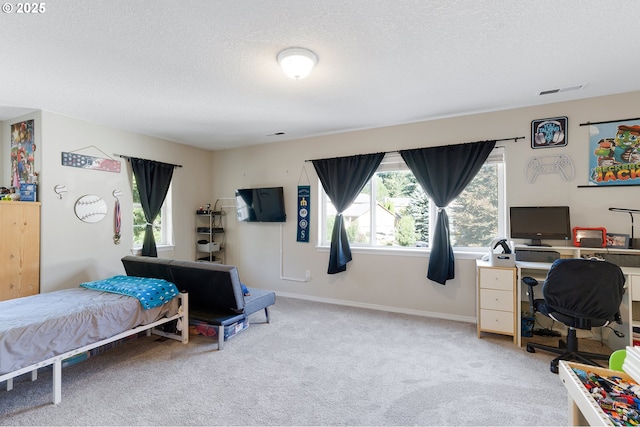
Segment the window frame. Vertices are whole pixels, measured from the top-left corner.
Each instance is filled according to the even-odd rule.
[[[507,236],[506,203],[505,151],[503,146],[495,146],[484,164],[497,164],[498,215],[498,236]],[[430,254],[433,239],[429,239],[429,245],[420,247],[416,246],[390,246],[376,245],[374,234],[376,216],[375,209],[369,209],[370,230],[369,243],[350,242],[351,249],[356,252],[375,252],[386,251],[393,254],[408,253]],[[374,206],[377,186],[373,184],[379,172],[400,171],[410,171],[398,152],[388,152],[373,176],[367,183],[365,188],[369,187],[369,207]],[[318,241],[317,248],[322,249],[328,249],[330,245],[330,237],[324,231],[327,227],[326,222],[328,217],[326,207],[328,202],[328,198],[319,179],[318,181],[318,204],[319,208]],[[429,198],[429,235],[433,236],[438,208],[433,201]],[[453,248],[454,252],[474,254],[487,252],[488,247],[479,247],[457,246]]]

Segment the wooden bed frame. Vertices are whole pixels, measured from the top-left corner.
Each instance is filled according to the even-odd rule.
[[[37,370],[53,364],[53,376],[52,381],[53,395],[52,404],[57,404],[61,402],[61,385],[62,363],[65,360],[76,355],[138,333],[143,331],[147,331],[147,336],[154,334],[180,341],[184,344],[188,343],[189,336],[188,313],[188,293],[181,293],[177,296],[180,300],[178,313],[172,316],[163,318],[149,324],[136,327],[125,331],[106,339],[101,340],[47,359],[31,365],[6,374],[0,375],[0,383],[5,380],[7,392],[13,389],[13,378],[31,372],[31,381],[37,380]],[[174,320],[180,320],[182,324],[181,334],[174,334],[155,329],[158,326]]]

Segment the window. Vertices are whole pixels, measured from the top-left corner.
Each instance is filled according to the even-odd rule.
[[[374,175],[351,206],[343,212],[348,238],[352,247],[360,246],[398,248],[430,246],[430,235],[433,231],[432,225],[436,220],[437,206],[428,198],[398,153],[387,153]],[[494,238],[505,234],[506,228],[504,194],[504,156],[502,147],[496,147],[474,179],[460,196],[446,208],[449,217],[452,246],[460,250],[488,247]],[[321,220],[320,245],[329,245],[336,212],[327,195],[321,190],[320,216]]]
[[[170,186],[162,207],[161,211],[155,220],[153,226],[155,242],[157,247],[164,246],[172,246],[172,228],[171,211],[169,207],[172,205],[171,200],[172,187]],[[132,175],[133,185],[133,248],[141,248],[143,244],[144,234],[146,226],[146,220],[141,205],[135,176]]]

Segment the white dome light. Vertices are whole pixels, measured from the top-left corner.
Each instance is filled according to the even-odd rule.
[[[317,62],[317,56],[309,50],[302,48],[287,48],[278,54],[277,59],[281,66],[285,74],[291,78],[298,80],[307,77]]]

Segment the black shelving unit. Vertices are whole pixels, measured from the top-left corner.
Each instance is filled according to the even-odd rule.
[[[220,263],[224,263],[224,240],[225,231],[223,225],[223,221],[224,211],[217,211],[206,209],[196,210],[196,260],[200,261]]]

